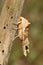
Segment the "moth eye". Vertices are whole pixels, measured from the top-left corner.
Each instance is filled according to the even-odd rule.
[[[22,21],[21,17],[19,21]]]

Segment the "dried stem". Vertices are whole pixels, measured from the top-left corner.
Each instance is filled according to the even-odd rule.
[[[17,20],[20,16],[22,9],[24,1],[25,0],[5,0],[5,2],[1,13],[0,20],[0,65],[6,65],[7,64],[10,53],[10,52],[12,45],[12,41],[14,40],[16,31],[14,30],[12,30],[12,28],[16,28],[15,24],[13,27],[12,23],[17,23]]]

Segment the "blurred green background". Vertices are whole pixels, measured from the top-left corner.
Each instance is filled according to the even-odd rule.
[[[31,22],[31,24],[29,28],[29,33],[30,47],[30,52],[26,58],[23,54],[22,47],[21,45],[22,45],[20,40],[17,38],[14,42],[13,40],[13,44],[11,52],[8,63],[8,65],[43,65],[43,0],[25,0],[24,7],[23,5],[23,10],[21,15],[26,18]],[[3,5],[4,0],[0,0],[0,13]]]

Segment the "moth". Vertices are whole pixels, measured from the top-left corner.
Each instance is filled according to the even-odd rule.
[[[28,52],[29,54],[29,46],[28,33],[29,25],[31,24],[26,18],[22,17],[21,16],[18,20],[18,25],[17,26],[18,32],[18,36],[16,37],[20,37],[19,38],[22,42],[23,53],[26,57]]]

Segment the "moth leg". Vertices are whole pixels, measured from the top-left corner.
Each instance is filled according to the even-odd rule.
[[[20,22],[16,23],[14,23],[12,24],[17,26],[22,23]]]
[[[19,23],[14,23],[12,24],[17,26],[18,24]]]
[[[18,30],[18,28],[13,28],[13,30]]]
[[[19,35],[15,36],[14,40],[19,37],[17,36]]]
[[[27,56],[27,53],[25,49],[24,55]]]

